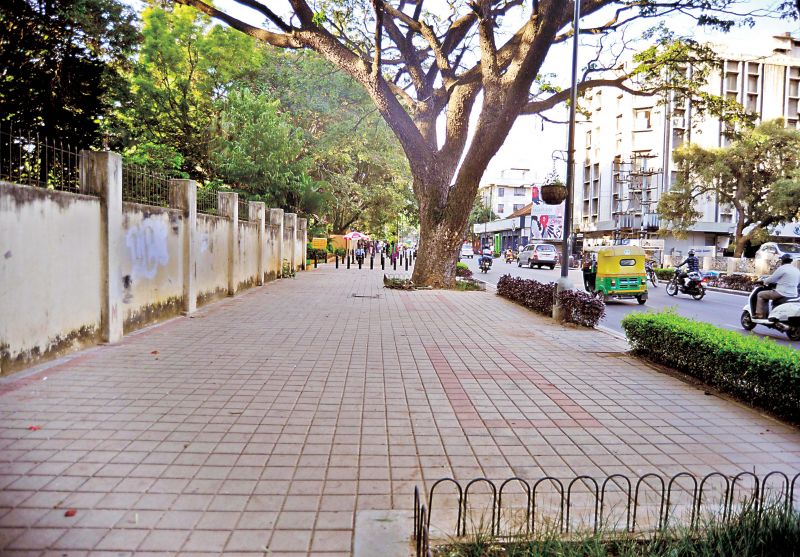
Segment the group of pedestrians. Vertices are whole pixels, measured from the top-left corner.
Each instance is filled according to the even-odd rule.
[[[371,240],[359,240],[354,248],[353,253],[357,261],[363,263],[365,258],[369,255],[370,257],[382,255],[390,259],[392,263],[396,260],[401,258],[406,259],[412,259],[416,258],[416,246],[411,247],[409,246],[399,245],[385,241],[379,240],[375,241]]]

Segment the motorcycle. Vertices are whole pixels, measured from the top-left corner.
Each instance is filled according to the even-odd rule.
[[[657,287],[657,283],[658,279],[652,262],[645,262],[645,268],[647,279],[652,283],[653,287]]]
[[[479,267],[480,271],[484,273],[488,273],[492,265],[492,259],[488,257],[482,257],[479,263]]]
[[[516,258],[513,253],[513,252],[509,253],[506,253],[505,257],[505,261],[506,263],[510,263],[514,262]]]
[[[696,300],[700,300],[706,295],[706,289],[704,285],[707,279],[698,272],[693,271],[688,274],[688,283],[679,278],[679,274],[676,270],[676,273],[667,285],[666,290],[667,294],[671,296],[676,296],[679,292],[687,294]]]
[[[750,331],[760,325],[785,333],[791,341],[800,341],[800,296],[788,299],[778,304],[772,303],[767,319],[758,319],[754,318],[758,293],[762,291],[774,288],[774,285],[766,285],[760,280],[749,296],[748,303],[744,306],[740,321],[741,325],[745,330]]]

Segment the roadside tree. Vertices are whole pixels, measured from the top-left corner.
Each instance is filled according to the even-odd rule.
[[[752,129],[746,130],[728,146],[720,148],[705,148],[695,144],[688,144],[675,151],[673,156],[678,168],[676,184],[662,196],[657,210],[671,232],[684,236],[703,215],[697,206],[698,201],[712,199],[735,209],[734,239],[735,243],[734,257],[741,257],[749,240],[764,240],[768,226],[800,218],[800,130],[785,128],[783,120],[779,119],[765,122]]]

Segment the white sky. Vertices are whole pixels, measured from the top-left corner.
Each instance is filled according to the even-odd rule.
[[[541,179],[554,167],[551,157],[553,150],[566,148],[567,138],[567,126],[545,122],[536,116],[527,116],[518,118],[503,146],[491,162],[484,176],[485,181],[497,176],[501,170],[508,168],[531,168],[535,178]],[[729,42],[741,44],[745,51],[747,44],[758,40],[759,36],[768,36],[797,31],[797,23],[761,18],[757,19],[755,27],[735,28],[728,35],[696,28],[693,21],[685,17],[671,17],[665,22],[671,30],[681,35],[690,35],[700,41]],[[554,74],[556,83],[564,88],[570,87],[571,43],[552,46],[541,70],[541,74]],[[232,0],[215,0],[214,5],[231,15],[252,24],[256,24],[263,20],[263,16],[243,7]],[[627,39],[635,38],[648,28],[657,24],[660,20],[646,20],[631,28],[626,34]],[[581,68],[595,55],[596,49],[588,43],[583,46],[579,54]],[[747,9],[770,8],[779,0],[754,0],[745,3]],[[276,13],[288,13],[288,3],[284,0],[279,2],[265,1]],[[548,111],[547,116],[555,120],[566,120],[568,112],[562,107]],[[428,0],[425,8],[430,10],[447,9],[444,0]],[[593,15],[590,21],[582,20],[583,27],[607,18],[609,11]],[[510,15],[506,18],[507,26],[518,25],[523,15],[521,11],[518,16]],[[141,0],[123,0],[136,9],[141,9]],[[470,122],[476,122],[479,107],[477,103]],[[559,163],[558,170],[564,176],[564,163]]]

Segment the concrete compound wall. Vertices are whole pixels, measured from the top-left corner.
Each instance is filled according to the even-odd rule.
[[[84,152],[80,167],[81,190],[90,196],[0,182],[0,375],[8,374],[61,354],[96,342],[117,342],[122,335],[155,321],[179,314],[191,314],[199,305],[281,276],[281,260],[293,261],[295,269],[301,268],[305,258],[305,221],[278,209],[266,209],[262,203],[249,203],[249,221],[237,219],[237,194],[220,192],[218,204],[222,217],[196,213],[196,184],[188,179],[170,181],[170,208],[122,202],[122,164],[119,154],[107,152]]]
[[[100,199],[93,197],[0,182],[0,309],[0,372],[5,373],[23,368],[29,363],[49,354],[56,355],[76,347],[95,342],[100,338],[101,271]]]
[[[184,240],[184,216],[182,211],[133,203],[123,203],[122,226],[123,242],[118,243],[119,281],[122,288],[123,332],[129,332],[159,319],[180,314],[183,307],[183,265],[182,248]]]
[[[196,257],[193,273],[196,281],[197,303],[200,305],[228,295],[227,284],[227,262],[229,257],[228,242],[231,225],[229,219],[211,215],[197,214],[197,229],[195,237]]]

